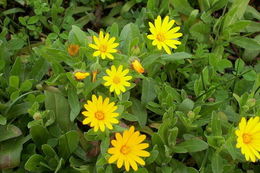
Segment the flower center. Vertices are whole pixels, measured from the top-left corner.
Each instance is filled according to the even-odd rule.
[[[107,45],[102,44],[101,46],[100,44],[99,50],[103,53],[105,53],[107,50]]]
[[[121,153],[125,155],[127,155],[129,152],[130,154],[131,148],[125,145],[123,145],[120,150]]]
[[[122,81],[121,80],[120,77],[116,76],[113,78],[113,83],[118,84]]]
[[[75,46],[71,46],[70,50],[73,52],[77,51],[76,50],[76,47]]]
[[[157,40],[161,42],[165,41],[165,37],[163,33],[159,33],[159,35],[158,33],[156,37],[157,39]]]
[[[250,134],[245,133],[242,135],[243,141],[245,144],[249,144],[252,140],[252,138]]]
[[[95,118],[97,118],[99,120],[103,120],[104,118],[104,113],[100,111],[97,111],[95,114]]]

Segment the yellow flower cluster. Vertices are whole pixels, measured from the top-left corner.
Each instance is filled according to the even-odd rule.
[[[144,150],[149,147],[149,143],[142,143],[146,139],[146,135],[141,135],[139,131],[135,131],[135,129],[132,125],[128,130],[125,130],[122,134],[118,133],[115,134],[115,139],[111,140],[112,147],[108,149],[108,153],[112,155],[108,159],[109,164],[116,162],[118,168],[120,168],[124,165],[126,171],[130,171],[130,166],[135,172],[138,168],[138,164],[143,166],[146,162],[140,157],[149,157],[150,153]],[[100,131],[103,132],[107,129],[112,130],[115,124],[119,123],[118,116],[119,118],[118,107],[114,101],[112,101],[107,97],[104,98],[100,95],[92,95],[91,100],[87,100],[86,104],[84,104],[85,111],[82,112],[84,119],[82,123],[93,128],[94,132]],[[152,45],[156,45],[159,50],[164,49],[169,55],[171,52],[170,48],[177,48],[176,45],[182,44],[176,39],[182,36],[182,34],[177,32],[181,27],[176,27],[171,29],[174,24],[174,20],[169,20],[168,15],[162,20],[159,15],[155,20],[155,24],[149,23],[151,35],[146,36],[150,39],[153,40]],[[117,66],[113,65],[110,68],[105,70],[105,74],[102,78],[104,82],[103,84],[105,87],[109,87],[109,91],[113,92],[117,95],[126,92],[126,88],[131,86],[130,80],[133,78],[129,74],[130,70],[122,65]],[[89,47],[96,50],[92,53],[93,57],[97,57],[97,62],[94,66],[100,66],[98,56],[102,59],[108,59],[112,60],[115,58],[113,54],[118,52],[117,48],[120,44],[116,42],[116,37],[110,37],[110,34],[100,31],[98,36],[92,36],[93,43],[88,44]],[[145,73],[145,70],[138,58],[131,61],[131,68],[139,74]],[[78,55],[80,45],[72,44],[68,46],[67,50],[70,56],[74,56]],[[75,80],[84,80],[91,73],[80,71],[74,73]],[[92,68],[92,82],[96,82],[98,71],[96,68]]]
[[[112,163],[117,161],[117,168],[121,168],[123,164],[128,172],[131,166],[134,170],[138,169],[137,163],[141,165],[145,165],[145,161],[139,157],[149,157],[150,153],[144,150],[150,146],[146,143],[141,143],[146,139],[146,135],[141,135],[139,131],[134,131],[134,127],[132,125],[129,130],[125,130],[122,135],[118,133],[115,134],[115,139],[111,141],[112,147],[108,149],[108,153],[112,155],[107,162]],[[111,125],[119,123],[119,122],[116,118],[120,115],[116,112],[118,108],[115,104],[115,102],[110,102],[109,98],[105,98],[105,99],[101,96],[92,95],[92,101],[88,100],[84,107],[87,110],[81,113],[86,117],[83,121],[83,124],[90,124],[90,127],[94,127],[94,132],[96,132],[100,129],[103,133],[106,127],[111,130],[114,127]]]

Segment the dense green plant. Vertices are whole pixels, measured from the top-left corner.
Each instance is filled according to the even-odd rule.
[[[170,0],[137,0],[123,1],[107,0],[93,1],[73,0],[69,1],[17,0],[9,3],[20,6],[12,6],[0,0],[0,4],[5,10],[0,14],[2,31],[0,35],[0,167],[3,173],[16,172],[107,172],[124,172],[124,169],[118,169],[115,164],[108,164],[108,149],[115,132],[122,132],[126,127],[133,125],[147,136],[146,142],[151,144],[147,151],[152,155],[145,159],[146,165],[139,168],[137,172],[180,173],[210,172],[215,173],[229,172],[240,173],[250,171],[256,173],[260,171],[259,164],[247,162],[236,145],[235,131],[241,118],[260,116],[260,65],[259,61],[260,39],[259,13],[249,4],[249,0],[210,0],[206,1]],[[120,122],[113,130],[95,132],[89,126],[81,124],[84,118],[81,114],[83,106],[93,93],[108,97],[117,104]],[[170,55],[156,49],[147,38],[149,31],[148,22],[152,22],[159,15],[164,16],[168,15],[180,25],[183,36],[180,41],[183,43]],[[111,65],[130,67],[132,60],[139,58],[145,70],[145,74],[140,74],[131,69],[130,74],[133,78],[130,88],[122,95],[111,94],[103,84],[102,78]],[[120,45],[113,61],[98,59],[92,56],[93,50],[88,45],[100,29],[111,34]],[[75,79],[74,71],[87,71],[92,75],[81,81]],[[80,45],[79,53],[74,56],[69,55],[67,47],[72,44]],[[93,72],[98,72],[94,82]]]

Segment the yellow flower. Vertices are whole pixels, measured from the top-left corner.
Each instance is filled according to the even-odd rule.
[[[237,136],[237,142],[236,146],[237,148],[241,148],[241,153],[245,155],[246,160],[249,161],[255,162],[256,160],[257,159],[255,158],[260,159],[260,153],[259,155],[260,147],[260,125],[259,116],[255,117],[251,117],[248,121],[243,117],[239,124],[239,129],[235,131],[235,133]]]
[[[137,163],[141,165],[145,165],[144,159],[140,158],[141,157],[149,157],[150,153],[144,150],[145,149],[149,147],[149,143],[141,143],[145,140],[146,136],[144,135],[140,135],[140,131],[134,131],[134,127],[132,125],[129,130],[125,130],[122,136],[120,133],[116,133],[115,138],[115,140],[112,140],[111,143],[113,147],[108,149],[108,153],[112,155],[109,159],[108,161],[110,164],[116,161],[117,161],[117,168],[121,168],[123,164],[124,164],[126,171],[129,171],[130,167],[131,166],[135,171],[139,169],[138,168]]]
[[[115,39],[115,37],[113,37],[109,39],[109,33],[106,33],[105,37],[102,31],[100,31],[99,36],[99,38],[98,38],[95,36],[93,36],[93,41],[94,39],[95,44],[89,44],[89,48],[90,47],[96,50],[93,54],[93,56],[101,56],[102,59],[105,59],[107,57],[110,59],[114,59],[113,55],[110,53],[114,53],[118,51],[115,48],[119,45],[118,43],[114,43]]]
[[[114,102],[109,103],[109,98],[106,98],[103,100],[102,96],[99,96],[98,98],[94,95],[92,95],[92,101],[88,100],[86,105],[85,103],[84,105],[84,109],[85,107],[86,111],[83,111],[82,114],[87,117],[83,120],[83,124],[90,124],[90,127],[94,127],[94,130],[95,132],[99,130],[100,129],[101,131],[105,131],[105,126],[109,129],[113,129],[113,128],[112,124],[116,124],[120,122],[114,117],[120,116],[119,115],[119,114],[115,112],[113,112],[117,110],[117,107]]]
[[[176,49],[177,49],[176,45],[180,45],[182,43],[176,39],[182,36],[182,33],[178,33],[176,32],[180,30],[180,27],[176,27],[172,28],[175,22],[174,20],[170,20],[169,22],[169,16],[166,16],[162,22],[161,16],[158,16],[156,20],[155,18],[155,24],[152,24],[150,21],[149,23],[151,35],[148,35],[147,37],[148,39],[153,40],[152,45],[156,45],[159,50],[160,50],[163,48],[169,54],[171,54],[171,51],[169,47]]]
[[[144,69],[142,65],[138,60],[134,60],[134,62],[133,60],[131,64],[132,66],[132,67],[136,72],[140,73],[144,73]]]
[[[130,69],[127,69],[123,70],[123,66],[121,65],[120,65],[117,70],[116,67],[113,65],[111,68],[111,70],[109,69],[106,70],[106,72],[108,76],[104,76],[103,79],[103,80],[107,81],[103,84],[106,86],[110,86],[110,92],[115,92],[118,96],[121,92],[125,92],[126,91],[125,86],[128,87],[130,86],[130,83],[126,81],[132,79],[132,76],[125,76],[128,74],[129,70]]]
[[[68,50],[69,55],[74,56],[78,53],[80,46],[75,44],[70,44],[72,45],[69,45],[67,50]]]
[[[78,80],[82,80],[86,78],[86,77],[90,75],[88,72],[76,72],[75,74],[74,72],[74,77]]]

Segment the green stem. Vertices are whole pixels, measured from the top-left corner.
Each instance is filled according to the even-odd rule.
[[[28,92],[20,96],[13,101],[6,110],[4,114],[7,115],[7,114],[14,104],[20,99],[26,96],[27,95],[34,93],[41,92],[39,91],[31,91],[29,92]]]

